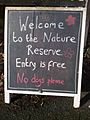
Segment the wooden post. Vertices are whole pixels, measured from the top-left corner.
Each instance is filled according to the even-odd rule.
[[[74,100],[73,108],[74,107],[75,108],[79,108],[80,106],[80,95],[75,95]]]
[[[5,103],[8,103],[9,105],[10,101],[10,93],[6,91],[5,94]]]

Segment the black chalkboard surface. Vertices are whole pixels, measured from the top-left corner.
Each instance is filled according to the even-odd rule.
[[[82,23],[82,11],[72,11],[66,10],[68,11],[60,10],[9,10],[7,20],[8,18],[7,29],[7,42],[8,42],[7,46],[8,55],[7,53],[8,59],[8,63],[7,61],[8,67],[7,69],[8,73],[8,84],[7,89],[10,90],[18,90],[37,91],[46,92],[50,91],[52,92],[71,93],[76,94],[77,92],[77,87],[78,83],[77,79],[78,75],[79,57],[80,51],[81,33]]]

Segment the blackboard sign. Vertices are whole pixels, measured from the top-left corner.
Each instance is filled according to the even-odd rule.
[[[28,91],[46,92],[63,93],[73,94],[77,94],[78,86],[78,81],[79,61],[80,51],[81,37],[82,23],[83,11],[79,10],[66,10],[54,9],[46,8],[36,9],[38,8],[20,9],[12,8],[7,11],[7,65],[7,90]]]

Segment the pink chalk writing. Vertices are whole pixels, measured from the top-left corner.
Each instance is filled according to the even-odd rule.
[[[29,80],[25,75],[25,73],[19,74],[21,73],[17,73],[17,82],[18,84],[21,83],[27,84],[29,81]]]
[[[44,85],[45,80],[44,82],[44,78],[41,78],[37,76],[36,77],[35,73],[31,80],[32,83],[35,84],[36,87],[40,87],[43,83]]]
[[[24,72],[22,73],[17,73],[17,84],[31,84],[31,83],[35,85],[35,87],[40,87],[44,84],[46,83],[44,82],[47,81],[47,84],[48,86],[53,85],[64,85],[64,80],[60,80],[54,79],[51,77],[50,79],[48,78],[46,81],[45,78],[43,77],[39,77],[38,75],[34,74],[31,78],[30,80],[27,76],[26,76]]]
[[[67,24],[70,26],[74,24],[75,24],[76,17],[74,17],[71,15],[70,14],[66,20]]]
[[[47,82],[49,87],[50,84],[51,85],[64,85],[64,80],[59,80],[53,79],[51,76],[50,80],[49,78]]]

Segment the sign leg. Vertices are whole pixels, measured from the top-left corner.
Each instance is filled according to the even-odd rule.
[[[79,108],[80,104],[80,95],[75,95],[74,100],[73,108],[74,107],[75,108]]]
[[[10,101],[10,93],[6,92],[5,93],[5,103],[8,103],[9,105]]]

